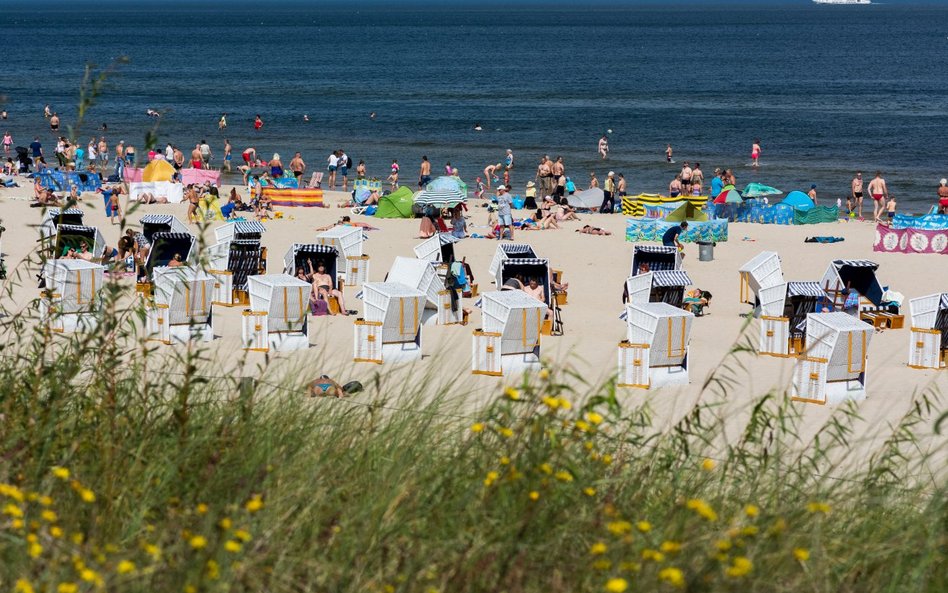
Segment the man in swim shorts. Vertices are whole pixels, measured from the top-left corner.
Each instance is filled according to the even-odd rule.
[[[851,196],[855,206],[858,210],[858,215],[859,221],[863,219],[862,207],[863,203],[863,183],[861,171],[857,171],[855,176],[852,181],[851,186]]]
[[[868,190],[873,200],[874,216],[874,221],[878,223],[882,222],[881,217],[885,210],[885,206],[888,195],[888,190],[884,179],[882,175],[881,171],[877,171],[874,179],[869,183]]]

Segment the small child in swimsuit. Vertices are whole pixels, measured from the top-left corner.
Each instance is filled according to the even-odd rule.
[[[894,196],[890,194],[889,199],[886,206],[887,213],[887,217],[891,223],[896,213],[897,203]]]

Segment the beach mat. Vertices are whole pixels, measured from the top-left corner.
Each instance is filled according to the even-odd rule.
[[[266,187],[262,189],[264,196],[268,197],[274,206],[287,207],[323,207],[323,191],[320,189],[285,189]]]

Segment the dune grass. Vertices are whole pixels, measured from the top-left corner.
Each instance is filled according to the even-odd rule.
[[[630,405],[608,384],[577,395],[566,371],[543,372],[531,382],[498,392],[493,402],[475,413],[461,408],[448,392],[432,395],[409,387],[388,387],[382,395],[352,400],[308,399],[301,381],[242,384],[238,379],[202,377],[206,354],[194,346],[158,349],[139,340],[140,311],[120,309],[121,287],[109,283],[97,332],[72,337],[52,334],[27,311],[5,317],[0,384],[0,583],[6,590],[66,593],[84,591],[564,591],[684,590],[693,591],[948,591],[945,567],[946,516],[944,480],[916,479],[924,460],[913,435],[929,428],[939,409],[934,394],[916,394],[917,403],[860,470],[842,470],[837,461],[850,453],[856,407],[840,407],[809,446],[799,446],[800,410],[778,394],[767,394],[752,402],[739,434],[725,433],[720,403],[728,392],[727,363],[706,385],[707,395],[670,428],[657,430],[648,404]]]

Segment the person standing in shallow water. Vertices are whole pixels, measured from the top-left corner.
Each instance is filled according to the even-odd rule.
[[[759,159],[761,151],[760,139],[755,139],[752,147],[751,156],[752,166],[759,167]]]
[[[608,145],[608,139],[607,135],[603,135],[599,140],[598,145],[598,152],[602,160],[608,159],[609,146]]]

